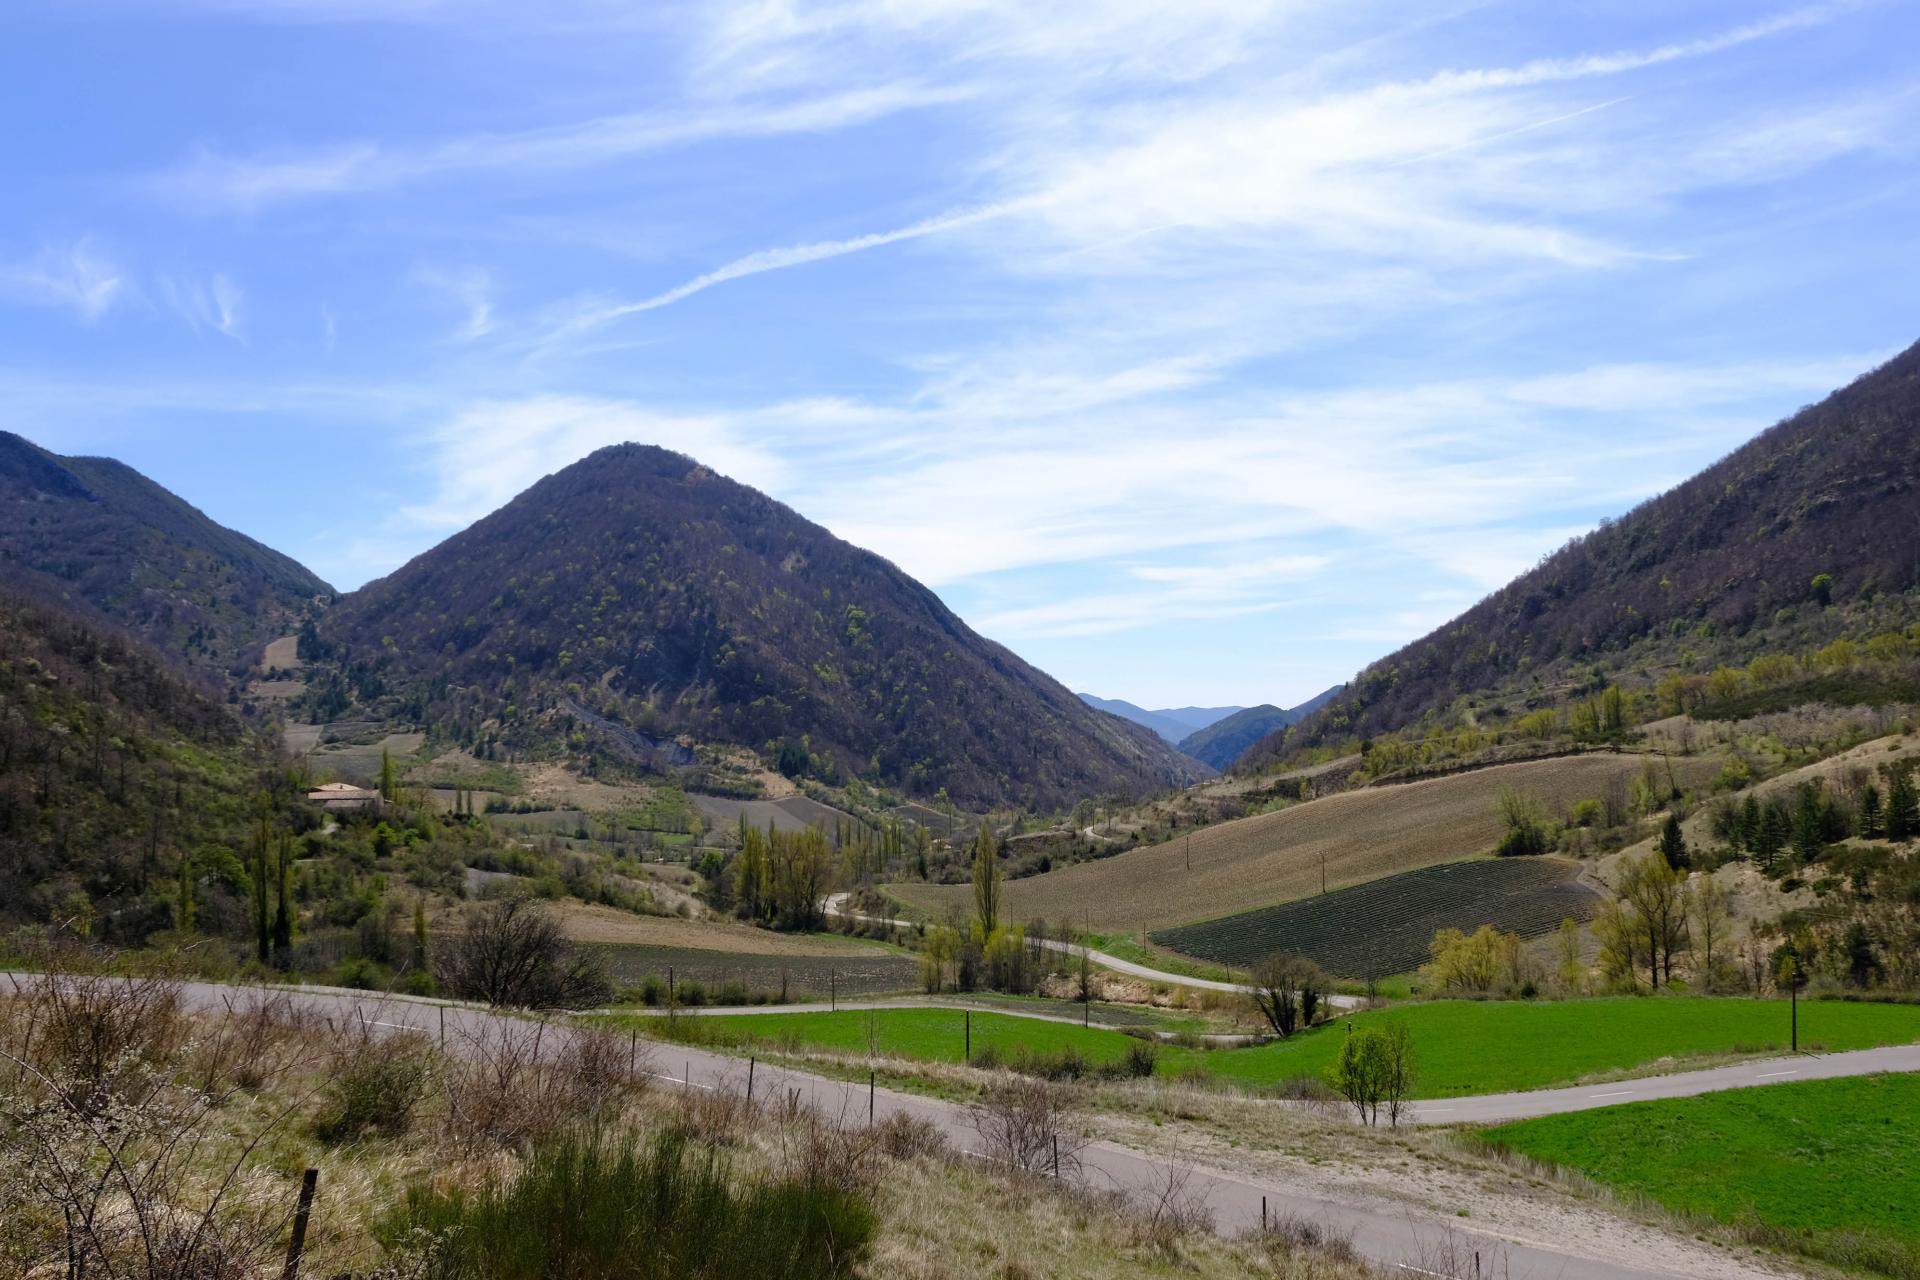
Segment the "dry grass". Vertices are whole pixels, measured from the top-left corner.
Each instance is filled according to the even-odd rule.
[[[1550,811],[1563,810],[1579,799],[1605,795],[1610,782],[1628,783],[1641,773],[1647,758],[1631,754],[1592,754],[1492,767],[1441,779],[1352,791],[1200,830],[1191,836],[1191,871],[1187,870],[1187,838],[1005,884],[1007,917],[1070,919],[1100,931],[1143,931],[1297,899],[1321,891],[1323,861],[1327,887],[1337,888],[1482,853],[1491,848],[1502,830],[1496,797],[1507,785],[1538,797]],[[901,899],[937,914],[970,909],[969,887],[901,884],[887,890]],[[1683,785],[1698,785],[1719,770],[1717,757],[1675,758],[1672,766]]]

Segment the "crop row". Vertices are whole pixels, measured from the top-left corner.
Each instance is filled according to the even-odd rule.
[[[1553,858],[1461,861],[1402,873],[1327,894],[1149,934],[1154,942],[1199,959],[1235,966],[1250,966],[1277,950],[1307,954],[1330,974],[1355,979],[1405,972],[1425,962],[1433,933],[1446,927],[1470,931],[1485,923],[1528,938],[1553,930],[1564,918],[1587,919],[1598,906],[1598,895],[1575,880],[1576,867]]]

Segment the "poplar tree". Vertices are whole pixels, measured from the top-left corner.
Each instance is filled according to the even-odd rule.
[[[998,924],[1002,895],[1002,876],[998,861],[997,843],[984,819],[975,840],[972,873],[976,912],[979,918],[983,937],[991,936]]]

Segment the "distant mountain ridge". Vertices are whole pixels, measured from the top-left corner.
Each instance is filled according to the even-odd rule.
[[[1796,639],[1821,643],[1819,618],[1833,616],[1832,630],[1844,625],[1843,607],[1897,596],[1920,587],[1920,343],[1769,429],[1695,476],[1572,542],[1447,624],[1365,668],[1340,697],[1295,727],[1271,733],[1247,752],[1238,765],[1253,769],[1295,750],[1436,722],[1464,699],[1523,706],[1537,681],[1573,679],[1572,663],[1599,669],[1649,645],[1680,638],[1703,648],[1808,616]],[[1687,646],[1675,644],[1674,660],[1685,660]]]
[[[1078,697],[1088,705],[1126,719],[1150,729],[1170,745],[1175,745],[1194,732],[1241,710],[1237,707],[1205,708],[1191,707],[1161,710],[1149,710],[1124,700],[1102,698],[1086,693],[1078,693]]]
[[[1219,771],[1225,771],[1253,744],[1300,721],[1338,694],[1342,686],[1334,686],[1297,707],[1283,709],[1270,704],[1243,709],[1206,726],[1185,738],[1178,745],[1180,750]]]
[[[926,588],[880,557],[846,543],[783,505],[677,454],[648,445],[609,447],[534,484],[506,506],[327,611],[304,647],[320,665],[313,695],[333,715],[350,706],[427,723],[478,753],[583,759],[600,729],[563,708],[565,700],[653,739],[675,734],[746,747],[784,770],[834,783],[860,778],[928,798],[943,790],[960,803],[1056,808],[1096,794],[1141,794],[1194,781],[1207,771],[1147,731],[1089,707],[1052,679],[970,628]]]
[[[60,457],[12,433],[0,432],[0,561],[13,584],[38,596],[93,610],[169,655],[202,669],[231,669],[264,642],[292,632],[314,598],[332,593],[328,585],[296,561],[218,523],[182,499],[123,463],[106,458]]]

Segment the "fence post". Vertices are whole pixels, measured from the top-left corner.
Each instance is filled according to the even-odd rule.
[[[749,1075],[747,1085],[746,1098],[749,1104],[753,1101],[754,1083],[754,1076],[756,1063],[756,1059],[750,1055],[749,1068]]]
[[[1054,1134],[1052,1138],[1052,1172],[1053,1176],[1057,1181],[1060,1175],[1058,1135]]]
[[[965,1010],[964,1014],[965,1024],[965,1044],[964,1059],[969,1065],[971,1060],[970,1041],[970,1010]]]
[[[439,1028],[439,1044],[444,1051],[446,1036],[446,1020],[445,1016],[446,1010],[444,1004],[438,1008]]]
[[[310,1167],[305,1171],[292,1228],[292,1235],[281,1280],[296,1280],[310,1218],[319,1170]]]
[[[1268,1227],[1268,1200],[1267,1196],[1263,1195],[1261,1201],[1261,1232],[1263,1236],[1267,1233]]]
[[[837,1012],[837,968],[830,967],[830,1011]]]
[[[636,1077],[637,1059],[637,1029],[630,1030],[629,1079],[630,1084]]]
[[[869,1116],[869,1125],[873,1124],[875,1117],[875,1105],[877,1072],[870,1069]]]

